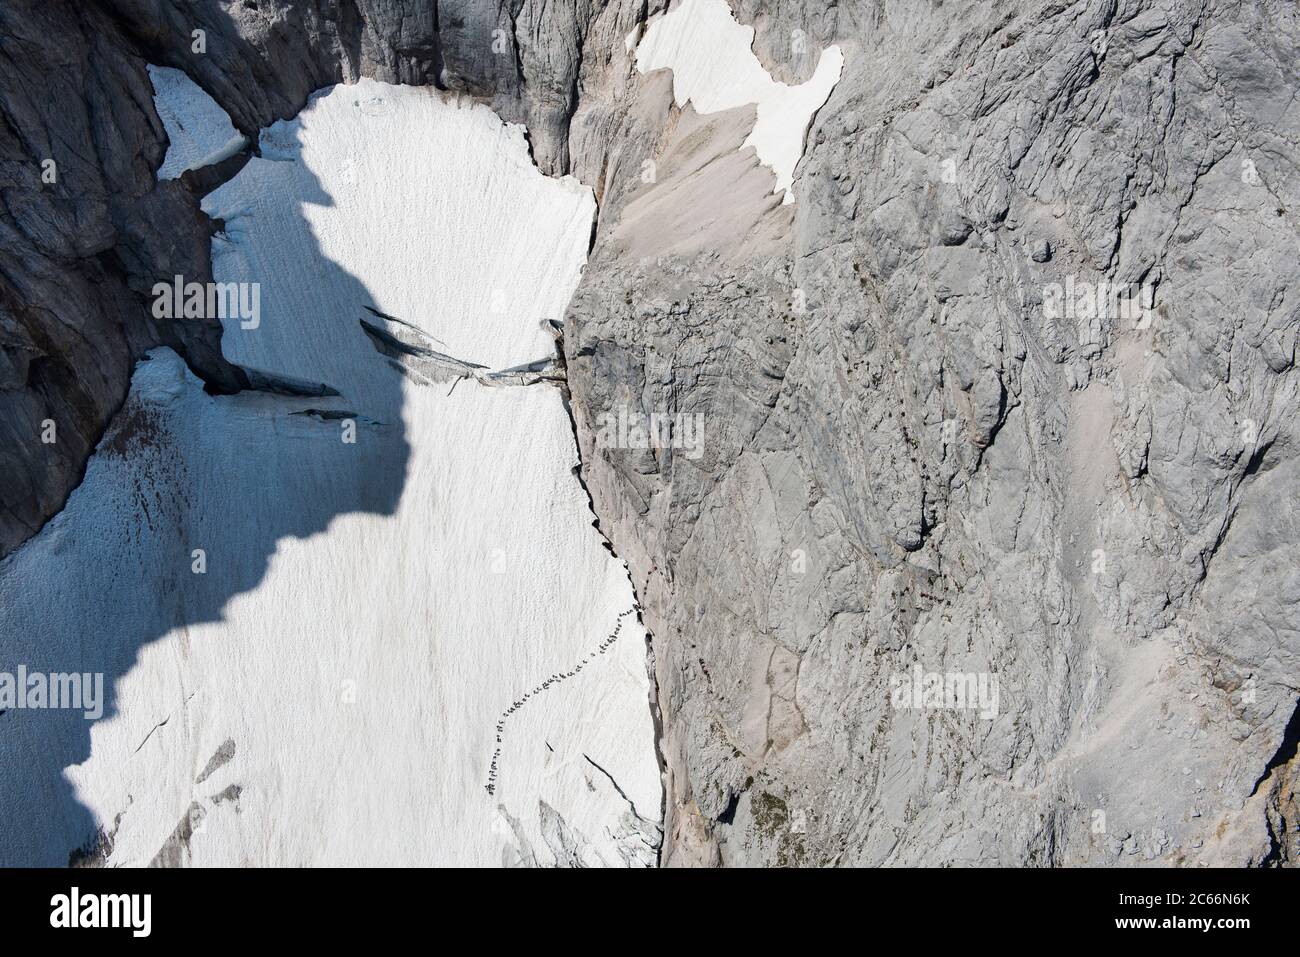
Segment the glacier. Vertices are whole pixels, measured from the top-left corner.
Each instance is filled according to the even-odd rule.
[[[504,123],[486,107],[427,90],[363,81],[318,92],[297,117],[262,130],[259,155],[203,202],[220,229],[212,243],[215,281],[260,284],[261,319],[253,328],[225,319],[223,351],[269,389],[212,396],[173,351],[160,347],[136,368],[128,398],[63,511],[0,566],[0,629],[10,656],[44,670],[105,671],[114,685],[106,717],[94,724],[68,713],[9,713],[0,743],[0,846],[11,863],[126,865],[654,865],[661,836],[662,788],[654,741],[646,638],[625,566],[604,543],[575,470],[579,460],[562,389],[548,383],[555,353],[554,331],[585,264],[595,201],[576,180],[547,178],[532,164],[523,128]],[[156,90],[187,130],[212,120],[208,102],[177,83]],[[164,163],[165,170],[189,165],[200,149]]]

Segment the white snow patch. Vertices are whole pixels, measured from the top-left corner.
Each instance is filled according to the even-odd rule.
[[[158,180],[177,179],[186,171],[220,162],[247,146],[247,139],[237,132],[226,112],[187,75],[178,69],[148,65],[148,70],[154,89],[154,103],[170,142],[164,161],[157,174]]]
[[[773,169],[777,178],[775,192],[786,190],[783,201],[790,204],[795,167],[803,153],[805,135],[813,115],[826,101],[839,78],[845,58],[837,45],[825,49],[810,80],[793,88],[772,79],[752,51],[754,28],[738,24],[726,0],[684,0],[667,13],[653,19],[636,49],[636,65],[642,74],[665,68],[673,71],[674,97],[679,108],[690,101],[699,113],[706,114],[757,103],[756,124],[743,146],[753,146],[761,162]],[[631,34],[626,41],[629,46],[636,42]]]
[[[0,632],[10,653],[46,670],[89,670],[94,664],[116,678],[116,713],[92,726],[88,756],[78,755],[65,774],[97,824],[114,837],[109,864],[147,864],[183,819],[192,831],[183,860],[198,865],[653,863],[660,799],[643,631],[625,569],[603,546],[572,468],[577,463],[566,412],[556,389],[488,388],[472,381],[414,385],[375,349],[357,320],[386,325],[364,306],[419,324],[438,350],[494,367],[540,358],[553,350],[540,318],[558,318],[580,277],[592,215],[591,193],[574,181],[547,179],[530,163],[523,134],[483,107],[449,103],[432,91],[365,82],[333,88],[310,102],[299,117],[264,130],[262,154],[204,202],[228,230],[213,244],[216,280],[261,282],[261,326],[227,322],[223,349],[234,360],[279,375],[329,383],[340,397],[209,396],[171,350],[157,349],[135,374],[119,439],[110,433],[66,507],[35,539],[0,565]],[[0,818],[0,844],[18,860],[50,860],[87,837],[57,799],[33,811],[33,786],[0,783],[0,805],[24,812]],[[0,734],[0,764],[18,768],[35,746],[60,754],[86,750],[84,721],[30,726],[35,736]],[[219,747],[233,741],[234,757],[198,781]],[[508,721],[498,742],[497,722],[510,705],[545,682]],[[497,746],[500,778],[494,795],[485,789]],[[342,414],[357,423],[355,444],[344,443]],[[207,573],[193,574],[193,549],[204,549]]]

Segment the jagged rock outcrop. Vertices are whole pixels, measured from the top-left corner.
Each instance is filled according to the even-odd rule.
[[[172,345],[217,390],[240,389],[244,378],[221,358],[219,323],[194,320],[174,324],[153,319],[146,296],[156,278],[182,273],[202,282],[210,277],[207,224],[183,181],[155,183],[154,172],[165,152],[164,130],[154,111],[145,63],[107,16],[93,5],[15,1],[0,9],[0,111],[5,119],[0,135],[0,367],[0,556],[28,538],[62,505],[108,421],[124,399],[133,363],[151,346]]]

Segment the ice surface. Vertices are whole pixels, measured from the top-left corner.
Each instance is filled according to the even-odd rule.
[[[169,149],[157,175],[160,180],[177,178],[187,171],[221,161],[244,147],[248,141],[234,127],[227,113],[181,70],[149,65],[148,70],[155,90],[154,103],[169,139]]]
[[[826,101],[839,78],[844,58],[837,45],[824,50],[811,79],[793,88],[772,79],[752,51],[753,28],[739,25],[725,0],[683,0],[675,8],[651,21],[636,50],[636,66],[643,73],[665,68],[673,71],[674,96],[678,107],[691,102],[702,115],[757,103],[757,122],[743,145],[754,147],[761,161],[777,174],[776,191],[785,190],[784,202],[793,202],[791,187],[796,166],[803,153],[805,135],[814,114]]]
[[[546,385],[490,388],[473,381],[414,381],[363,332],[360,319],[460,359],[500,368],[551,355],[553,347],[539,320],[559,317],[581,274],[594,204],[577,182],[544,178],[530,162],[522,129],[505,125],[485,107],[446,102],[437,92],[363,82],[318,94],[298,118],[263,131],[262,154],[204,204],[227,228],[213,244],[217,280],[261,282],[259,326],[227,321],[223,347],[230,358],[276,376],[326,383],[340,395],[302,400],[260,393],[211,397],[171,351],[159,348],[136,371],[129,399],[65,510],[0,567],[0,635],[13,658],[47,670],[104,670],[116,688],[115,711],[97,724],[55,713],[15,712],[0,718],[0,760],[20,772],[0,782],[0,858],[57,863],[97,825],[112,839],[108,864],[147,864],[165,847],[172,860],[197,864],[340,864],[653,863],[661,793],[648,700],[645,645],[625,567],[604,548],[573,470],[577,454],[559,391]],[[206,573],[194,574],[194,549],[204,550]],[[499,746],[495,793],[485,788]],[[520,699],[498,742],[498,721]],[[419,326],[420,334],[365,307]]]

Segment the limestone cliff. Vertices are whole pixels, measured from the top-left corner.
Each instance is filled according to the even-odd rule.
[[[788,206],[746,140],[754,109],[702,113],[675,101],[672,73],[637,70],[636,45],[663,2],[573,0],[102,1],[96,4],[13,0],[0,11],[0,196],[0,455],[0,554],[13,550],[59,508],[125,392],[133,361],[154,344],[171,344],[216,391],[247,387],[246,376],[221,358],[217,325],[154,321],[145,294],[157,278],[208,273],[208,232],[197,206],[204,176],[154,185],[166,138],[150,101],[146,62],[183,69],[221,104],[244,134],[296,112],[315,88],[364,76],[460,91],[527,125],[538,165],[587,182],[601,206],[590,260],[566,320],[563,345],[586,482],[605,533],[630,565],[652,638],[666,766],[665,864],[1273,864],[1293,862],[1300,669],[1296,330],[1300,312],[1300,22],[1293,3],[1208,0],[734,2],[765,70],[788,85],[807,80],[832,44],[845,55],[840,79],[809,125]],[[893,692],[915,670],[996,678],[996,713],[899,707]],[[621,412],[703,424],[699,443],[602,443],[600,425]],[[60,439],[40,442],[48,418]]]

